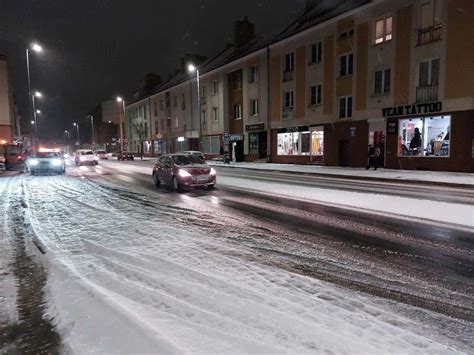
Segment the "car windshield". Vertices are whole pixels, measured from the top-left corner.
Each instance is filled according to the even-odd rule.
[[[172,160],[175,165],[185,165],[202,164],[203,162],[203,160],[196,156],[192,155],[180,155],[176,156],[173,156]]]
[[[34,157],[39,158],[55,158],[59,157],[58,153],[54,152],[37,152]]]
[[[81,155],[91,155],[95,154],[91,151],[85,151],[81,152]]]

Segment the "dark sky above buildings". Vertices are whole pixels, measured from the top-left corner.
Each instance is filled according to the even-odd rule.
[[[25,49],[33,40],[39,42],[46,49],[42,55],[31,54],[32,89],[44,91],[45,97],[38,105],[44,114],[39,120],[40,136],[60,136],[65,129],[70,129],[73,121],[83,120],[88,111],[103,100],[111,99],[118,95],[127,95],[140,86],[144,73],[153,72],[160,74],[164,79],[179,66],[179,59],[185,53],[198,53],[211,56],[223,48],[226,42],[232,42],[233,21],[248,15],[249,21],[256,23],[256,32],[271,36],[280,31],[293,20],[304,9],[304,0],[0,0],[0,52],[9,55],[13,88],[24,122],[29,121],[28,113]]]

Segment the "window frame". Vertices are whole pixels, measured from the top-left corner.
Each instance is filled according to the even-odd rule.
[[[219,122],[219,112],[217,107],[213,107],[212,110],[212,122],[215,123]]]
[[[259,114],[259,100],[257,99],[250,99],[250,103],[251,113],[250,111],[251,116],[258,116]]]
[[[294,51],[292,51],[285,54],[284,68],[284,72],[293,72],[294,70],[294,58],[295,54]]]
[[[320,41],[313,43],[310,45],[309,62],[310,65],[318,64],[322,62],[322,43],[323,42]]]
[[[375,70],[373,76],[373,88],[372,86],[373,92],[373,96],[377,96],[386,95],[390,94],[391,90],[391,82],[392,84],[391,75],[391,68],[387,68],[385,69]],[[376,92],[376,81],[377,73],[378,73],[380,72],[382,76],[380,86],[381,90],[380,92]],[[388,82],[388,91],[386,91],[387,77],[387,71],[389,71]]]
[[[292,90],[290,91],[285,91],[284,94],[284,104],[283,108],[286,109],[293,109],[294,107],[294,91]],[[291,103],[291,105],[287,105],[287,101],[290,101]],[[287,95],[289,95],[289,100],[287,100]]]
[[[322,84],[315,84],[310,86],[309,95],[310,93],[309,102],[309,106],[312,107],[321,105],[322,99]],[[315,101],[313,103],[313,88],[315,89],[314,96]]]
[[[234,120],[238,120],[242,119],[242,105],[240,104],[234,104]]]
[[[353,110],[352,106],[353,104],[353,99],[351,95],[346,95],[348,96],[340,96],[338,102],[338,118],[341,119],[352,118]],[[345,115],[341,116],[341,100],[345,100],[344,107],[344,114]],[[349,106],[349,98],[351,103]],[[348,112],[350,111],[350,115],[348,115]]]
[[[373,43],[375,46],[378,45],[392,41],[394,32],[393,29],[394,22],[393,15],[391,14],[387,14],[377,18],[374,22],[374,27],[373,25],[374,32]],[[381,37],[377,37],[377,24],[382,21],[382,33]],[[388,33],[387,28],[387,20],[390,19],[391,23],[391,28],[390,33]],[[390,38],[386,37],[390,36]]]
[[[354,67],[353,52],[347,52],[349,53],[341,54],[339,57],[339,78],[344,78],[353,75]],[[345,69],[346,69],[344,74],[342,74],[341,75],[342,71],[343,59],[345,63]],[[352,63],[351,64],[351,65],[348,64]],[[348,69],[350,68],[351,70]]]
[[[422,86],[426,86],[439,85],[440,83],[441,58],[439,57],[432,57],[434,58],[429,58],[421,60],[418,63],[417,69],[418,73],[417,84],[418,87]],[[421,85],[420,82],[420,73],[421,75],[420,64],[427,62],[428,64],[428,75],[427,80],[428,78],[428,83],[425,85]],[[432,76],[433,72],[432,69],[433,65],[432,64],[434,60],[438,60],[438,79],[436,83],[433,83]]]
[[[217,95],[219,90],[218,89],[218,82],[217,80],[213,80],[212,83],[212,95]]]
[[[250,72],[249,83],[257,83],[259,79],[259,67],[258,65],[254,65],[250,67]]]

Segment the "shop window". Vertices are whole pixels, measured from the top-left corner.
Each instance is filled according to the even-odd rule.
[[[258,133],[249,133],[249,153],[253,155],[255,155],[259,154],[259,141],[258,137],[259,137]]]
[[[399,120],[399,143],[398,156],[416,156],[439,157],[448,157],[450,153],[450,142],[451,116],[436,116],[434,117],[429,117],[406,119]]]
[[[202,140],[202,152],[205,154],[214,154],[216,155],[220,153],[220,137],[218,136],[213,136],[209,137],[203,137]]]
[[[310,155],[310,134],[309,130],[304,132],[292,132],[278,133],[277,138],[278,144],[277,151],[277,155],[287,155],[291,156],[298,155]]]
[[[375,44],[378,44],[392,40],[392,28],[393,18],[390,16],[376,21],[375,26]]]
[[[324,129],[325,128],[321,127],[311,132],[311,154],[314,156],[324,156]]]
[[[340,71],[339,76],[342,77],[353,74],[353,54],[351,53],[346,55],[342,55],[340,58]]]

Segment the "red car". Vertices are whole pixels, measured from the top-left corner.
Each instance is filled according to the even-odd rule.
[[[212,168],[203,162],[203,160],[196,156],[187,154],[168,154],[160,157],[154,165],[152,174],[154,184],[158,187],[162,183],[168,184],[176,191],[180,191],[185,188],[192,187],[206,187],[210,189],[214,188],[216,181],[216,172],[214,168]]]

